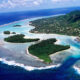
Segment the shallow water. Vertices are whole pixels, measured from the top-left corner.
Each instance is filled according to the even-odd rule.
[[[36,18],[33,18],[20,21],[18,21],[14,23],[1,27],[0,28],[0,33],[2,33],[0,37],[1,37],[3,44],[4,44],[3,47],[11,51],[13,53],[11,54],[10,52],[10,54],[12,58],[10,59],[17,61],[19,61],[20,63],[20,61],[24,63],[25,61],[26,59],[26,64],[28,59],[27,57],[31,58],[29,57],[31,56],[27,55],[26,50],[28,47],[29,46],[34,43],[22,43],[24,44],[19,43],[21,44],[17,43],[19,44],[14,43],[10,43],[4,42],[3,38],[8,36],[9,35],[5,35],[4,36],[3,31],[8,30],[12,32],[21,33],[26,35],[26,37],[33,38],[47,39],[48,38],[55,38],[60,42],[58,44],[66,45],[70,45],[71,47],[72,48],[66,51],[67,52],[71,53],[71,55],[68,55],[66,58],[69,56],[78,57],[80,57],[79,53],[80,53],[79,47],[80,49],[80,43],[76,43],[78,42],[74,41],[75,37],[71,36],[65,36],[67,35],[63,36],[65,35],[50,34],[41,34],[29,33],[30,30],[34,28],[34,27],[29,25],[29,21],[30,21],[43,18],[48,18],[46,17],[40,17]],[[16,27],[15,29],[14,25],[18,24],[16,25],[22,25],[22,27]],[[5,56],[4,55],[4,59],[5,57],[9,59],[10,57],[7,56],[9,55]],[[66,53],[64,51],[61,53]],[[37,61],[34,59],[33,57],[34,61]],[[15,54],[16,55],[13,54],[14,52]],[[41,66],[43,64],[42,62]],[[50,17],[52,16],[47,16]],[[65,56],[64,54],[63,57]],[[73,52],[74,50],[74,54]],[[32,59],[31,60],[32,62]],[[23,61],[24,59],[24,62]]]
[[[36,19],[40,19],[40,17],[38,18],[27,19],[25,20],[16,22],[8,25],[4,25],[3,27],[0,27],[0,40],[2,43],[0,50],[1,51],[0,54],[1,61],[4,61],[4,63],[6,62],[8,64],[13,65],[18,64],[15,66],[21,66],[22,68],[27,67],[24,69],[29,70],[45,69],[49,68],[58,67],[53,65],[57,65],[59,64],[61,65],[59,69],[57,70],[61,72],[61,70],[65,69],[63,70],[67,69],[65,68],[69,69],[73,67],[74,64],[76,66],[77,63],[77,67],[80,66],[79,63],[80,65],[80,63],[76,61],[79,61],[80,57],[80,43],[78,43],[75,41],[73,40],[77,37],[63,35],[53,34],[41,34],[29,33],[30,30],[34,28],[34,27],[29,25],[29,21],[35,20]],[[38,38],[42,39],[55,38],[58,40],[56,44],[69,45],[72,47],[68,50],[57,53],[50,56],[53,62],[50,64],[45,64],[39,61],[27,54],[26,50],[31,44],[35,44],[33,43],[22,43],[24,44],[20,43],[21,44],[17,43],[19,44],[14,43],[10,43],[4,42],[4,40],[3,39],[9,35],[5,35],[4,36],[3,31],[7,30],[8,30],[12,32],[21,33],[26,35],[26,37],[33,38]],[[42,73],[47,73],[43,75],[45,76],[43,77],[45,77],[46,74],[48,75],[46,70],[41,71],[38,71],[36,71],[40,73],[41,72],[41,76],[42,75],[44,74]],[[22,25],[22,27],[16,27],[16,28],[12,26],[16,25],[17,24]],[[57,78],[52,78],[51,76],[51,79],[50,80],[56,79],[54,80],[58,80],[60,79],[56,77]],[[59,80],[72,80],[70,79],[66,79],[62,78],[62,79]],[[30,74],[35,74],[36,76],[36,72],[34,71]],[[37,75],[36,77],[39,77],[34,79],[37,80],[37,79],[40,80],[37,78],[39,78],[41,77]],[[54,75],[55,73],[53,72],[52,74],[50,73],[49,77],[53,74]],[[56,74],[57,75],[58,75],[61,76],[62,77],[60,74],[60,73],[57,74],[57,71]],[[44,68],[46,67],[44,66],[52,66],[50,67]],[[52,69],[48,70],[50,71],[54,70]],[[77,79],[72,79],[73,80],[79,80]],[[75,72],[75,71],[71,69],[71,70]],[[64,64],[69,63],[66,65]],[[46,77],[45,80],[47,80],[46,78],[48,77]],[[65,77],[65,72],[64,75]],[[42,80],[44,79],[39,79]],[[31,80],[33,80],[32,78]],[[70,72],[69,73],[70,75]]]

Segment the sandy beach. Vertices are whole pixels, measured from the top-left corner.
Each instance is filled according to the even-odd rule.
[[[75,47],[78,48],[76,47],[80,45],[74,42],[74,39],[77,37],[64,35],[54,34],[43,34],[39,33],[41,34],[30,33],[30,30],[34,28],[36,28],[30,25],[29,26],[29,21],[35,20],[37,19],[41,19],[39,18],[31,18],[33,19],[24,20],[19,21],[5,25],[0,29],[4,28],[3,29],[5,28],[6,30],[6,26],[8,26],[12,24],[14,25],[15,23],[19,23],[18,24],[22,21],[23,21],[24,24],[21,24],[26,27],[16,28],[12,28],[14,27],[10,26],[9,30],[11,30],[17,31],[18,28],[20,33],[22,30],[22,28],[24,32],[25,30],[24,34],[26,35],[25,38],[40,38],[40,40],[42,40],[52,38],[56,38],[58,40],[55,44],[67,45],[68,44],[74,47],[74,48],[64,51],[58,52],[52,55],[50,55],[52,62],[51,64],[44,64],[43,61],[36,57],[30,54],[29,55],[28,48],[29,46],[33,44],[35,43],[28,43],[20,44],[22,43],[18,44],[15,44],[7,43],[3,41],[3,44],[2,42],[0,43],[5,45],[0,45],[4,48],[2,49],[1,47],[2,52],[0,54],[0,61],[1,61],[9,65],[19,66],[25,68],[27,70],[31,70],[29,71],[37,69],[41,70],[42,69],[46,69],[55,67],[59,67],[68,57],[73,56],[73,54],[72,50],[73,50],[76,52],[76,48],[75,51],[74,49]],[[6,37],[5,36],[4,33],[2,36]],[[77,46],[74,46],[74,44],[75,44]],[[4,51],[6,52],[3,52]]]

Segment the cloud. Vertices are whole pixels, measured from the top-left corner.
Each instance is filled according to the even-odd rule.
[[[35,5],[39,5],[44,2],[43,1],[43,0],[34,0],[33,3]]]
[[[63,2],[61,3],[66,2],[72,1],[72,2],[77,0],[53,0],[51,1],[55,3],[56,2]]]
[[[9,0],[7,2],[4,0],[3,0],[1,4],[0,2],[0,8],[8,8],[16,6],[14,5],[16,4],[14,4]]]
[[[61,0],[51,0],[54,2],[61,2]]]
[[[80,3],[79,5],[80,0],[0,0],[0,10],[5,10],[3,11],[7,10],[6,11],[9,9],[10,10],[23,10],[27,9],[28,10],[37,9],[50,8],[63,7],[71,6],[80,5]],[[59,5],[59,3],[60,3],[60,4]]]
[[[34,0],[33,4],[38,5],[39,5],[39,2],[35,1]]]
[[[9,0],[5,1],[7,0],[2,0],[2,2],[0,4],[0,8],[7,8],[5,7],[9,8],[22,7],[22,6],[26,7],[33,6],[37,5],[37,6],[41,4],[43,1],[44,0]]]

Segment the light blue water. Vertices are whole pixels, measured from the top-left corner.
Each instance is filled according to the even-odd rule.
[[[12,60],[17,62],[18,63],[25,64],[23,65],[36,66],[34,65],[42,66],[40,65],[45,66],[44,64],[37,61],[33,58],[27,55],[26,50],[28,47],[29,46],[34,43],[27,43],[21,44],[23,43],[17,44],[4,42],[4,40],[3,39],[8,36],[11,36],[9,35],[4,35],[3,32],[4,31],[8,30],[12,32],[21,33],[26,35],[26,37],[35,38],[45,39],[50,38],[55,38],[60,41],[58,44],[66,45],[70,45],[72,47],[68,50],[64,52],[71,55],[67,56],[66,56],[64,60],[66,60],[59,69],[61,70],[57,70],[60,72],[62,72],[62,70],[66,70],[70,68],[70,66],[72,66],[78,59],[79,61],[80,55],[80,43],[79,43],[74,40],[76,38],[72,36],[61,35],[53,34],[41,34],[29,33],[30,30],[34,28],[33,27],[29,25],[29,21],[37,19],[41,19],[39,18],[36,18],[32,19],[28,19],[21,21],[17,22],[7,25],[6,25],[2,27],[0,27],[0,34],[1,32],[0,37],[0,41],[2,41],[3,45],[1,45],[2,47],[6,49],[12,51],[8,53],[1,52],[3,53],[0,53],[0,58],[5,58],[10,61]],[[62,74],[57,72],[58,71],[56,71],[53,69],[49,69],[51,70],[36,71],[34,71],[29,74],[29,72],[23,73],[24,74],[31,75],[34,74],[37,76],[34,77],[38,77],[41,78],[39,77],[40,75],[41,72],[41,75],[44,75],[44,77],[45,78],[47,78],[49,77],[46,77],[45,76],[45,74],[42,73],[46,73],[47,75],[48,71],[50,74],[49,76],[51,76],[51,75],[54,76],[56,77],[55,78],[53,77],[50,78],[50,77],[49,78],[50,79],[50,80],[55,79],[56,80],[60,80],[58,79],[62,80],[70,80],[72,79],[66,79],[66,78],[64,79],[62,77],[64,74],[65,77],[67,73],[70,75],[72,74],[72,70],[71,72],[67,72],[65,74],[65,72]],[[14,25],[18,24],[23,26],[21,27],[13,27]],[[72,80],[78,80],[79,79],[74,79],[74,76]],[[64,55],[65,55],[64,53],[63,57],[64,59]],[[13,74],[13,71],[11,68],[12,72]],[[42,78],[39,80],[43,80]],[[54,72],[52,72],[53,70],[54,70]],[[56,75],[58,76],[57,78]],[[39,74],[39,75],[38,75],[36,74]],[[63,79],[59,79],[61,78]]]
[[[33,57],[33,59],[32,60],[30,56],[26,55],[26,49],[32,44],[34,43],[25,43],[23,44],[19,43],[21,44],[17,43],[19,44],[13,43],[8,43],[4,41],[4,38],[8,36],[9,36],[11,35],[6,35],[2,33],[7,30],[13,32],[20,33],[21,35],[21,33],[26,35],[26,37],[33,38],[47,39],[48,38],[55,38],[60,41],[58,44],[65,45],[69,45],[72,47],[70,49],[66,51],[67,55],[68,53],[72,55],[69,55],[70,58],[70,56],[76,58],[80,58],[80,43],[79,43],[74,40],[76,38],[72,36],[61,35],[55,34],[41,34],[29,33],[30,30],[34,28],[34,27],[29,25],[29,21],[30,21],[42,18],[48,18],[46,17],[39,17],[40,18],[25,19],[27,20],[19,21],[14,23],[8,24],[10,25],[5,25],[1,27],[0,26],[0,31],[1,35],[0,33],[1,42],[2,41],[4,45],[1,46],[11,51],[13,53],[11,53],[7,55],[7,53],[5,56],[5,53],[0,55],[0,57],[5,58],[9,60],[13,60],[18,62],[16,63],[21,63],[26,64],[26,61],[30,61],[31,59],[31,61],[33,60],[35,61]],[[22,27],[14,27],[14,25],[22,25]],[[65,60],[68,58],[67,56]],[[33,62],[35,63],[38,64],[36,63],[38,62]],[[50,17],[52,16],[47,16]],[[15,52],[15,56],[14,54]],[[43,65],[42,63],[41,65]],[[28,63],[27,64],[28,66]]]
[[[66,36],[51,34],[39,34],[29,33],[30,30],[34,28],[33,27],[29,25],[29,21],[42,18],[47,18],[52,16],[47,16],[49,17],[42,17],[30,19],[25,19],[27,20],[20,21],[7,25],[6,25],[2,27],[0,27],[0,33],[4,33],[3,32],[8,30],[9,31],[19,33],[25,34],[27,36],[25,37],[37,38],[35,37],[43,39],[51,38],[55,38],[61,41],[60,42],[59,44],[65,45],[69,45],[75,49],[71,49],[74,50],[76,55],[75,54],[74,58],[75,56],[80,57],[79,52],[80,54],[80,49],[79,51],[80,47],[80,43],[76,42],[72,36]],[[3,38],[8,36],[9,35],[0,34],[3,36],[0,36],[1,37]],[[14,25],[22,25],[22,27],[14,27]],[[15,48],[17,46],[13,47]],[[6,43],[9,44],[11,43]],[[16,45],[18,44],[14,44]],[[24,45],[24,44],[23,43],[23,45]],[[7,44],[7,46],[8,46],[8,45]],[[9,48],[10,48],[10,47],[9,46]],[[73,55],[74,55],[74,54],[73,53]]]

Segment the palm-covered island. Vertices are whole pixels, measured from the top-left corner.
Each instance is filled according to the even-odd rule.
[[[75,11],[71,12],[65,15],[58,16],[47,18],[40,19],[29,22],[31,23],[29,24],[36,27],[32,30],[31,31],[31,32],[36,33],[52,33],[65,35],[76,36],[80,36],[80,11]],[[70,46],[65,46],[53,44],[56,42],[56,39],[47,39],[49,40],[44,40],[39,43],[36,44],[29,47],[29,49],[28,49],[31,54],[37,56],[39,58],[44,60],[45,62],[50,63],[51,61],[50,57],[49,56],[49,55],[60,51],[65,50],[70,48]]]
[[[5,31],[2,33],[6,34],[10,34],[10,31]]]
[[[53,17],[42,19],[37,20],[33,21],[31,21],[31,25],[35,26],[35,29],[31,30],[31,32],[40,33],[53,33],[66,35],[79,36],[80,36],[80,11],[74,11],[70,13],[67,13],[69,14],[59,16]]]
[[[11,34],[16,34],[16,32],[4,31],[3,33],[8,35]]]
[[[50,55],[57,52],[68,49],[71,47],[67,45],[68,46],[58,45],[55,44],[56,40],[57,39],[46,39],[48,40],[44,40],[34,45],[31,45],[28,49],[30,53],[30,54],[34,55],[43,60],[45,61],[43,62],[50,63],[52,62],[49,56]]]
[[[36,56],[41,59],[45,62],[47,63],[51,63],[51,59],[50,59],[49,55],[60,51],[65,50],[70,48],[71,47],[67,45],[67,46],[60,45],[56,45],[55,43],[57,40],[53,38],[54,39],[50,39],[39,41],[40,40],[38,38],[34,39],[29,38],[31,39],[27,38],[27,39],[23,37],[26,35],[22,34],[15,34],[17,35],[10,36],[6,38],[3,39],[7,42],[16,43],[24,43],[29,42],[40,41],[39,42],[35,44],[30,46],[28,49],[30,53],[31,54],[35,56]]]
[[[6,42],[17,43],[23,43],[30,42],[39,41],[39,39],[33,39],[29,38],[31,39],[27,38],[27,39],[23,37],[26,35],[22,34],[15,34],[17,35],[10,36],[4,39]]]
[[[80,11],[74,11],[65,15],[58,16],[47,18],[35,20],[30,22],[30,25],[35,26],[35,29],[31,30],[31,32],[38,33],[53,33],[66,35],[79,36],[80,36],[79,32],[80,34]],[[27,39],[23,37],[26,35],[21,34],[17,35],[19,34],[16,35],[10,36],[9,37],[4,39],[5,41],[15,43],[19,43],[32,42],[36,41],[39,42],[35,44],[30,46],[28,49],[29,53],[37,57],[47,63],[51,63],[52,62],[50,58],[50,55],[60,51],[66,50],[70,48],[70,47],[69,45],[63,46],[65,45],[58,45],[54,43],[58,40],[54,39],[50,39],[39,41],[39,39]]]

